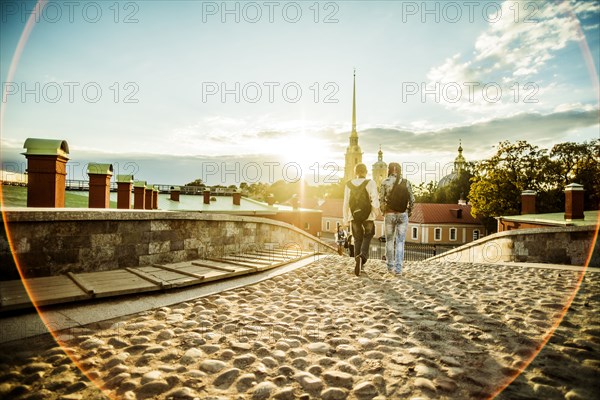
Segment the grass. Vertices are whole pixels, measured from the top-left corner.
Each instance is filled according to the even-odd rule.
[[[5,207],[27,207],[27,187],[3,185],[1,188],[3,201]],[[65,191],[65,208],[88,208],[88,192],[79,192]],[[117,203],[114,201],[110,201],[110,208],[117,208]]]

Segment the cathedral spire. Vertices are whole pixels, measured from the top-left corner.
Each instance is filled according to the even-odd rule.
[[[356,74],[354,68],[353,81],[353,89],[352,112],[352,130],[349,139],[349,145],[346,151],[345,158],[344,177],[344,181],[354,178],[354,168],[357,164],[362,163],[362,152],[358,142],[358,134],[356,128]]]
[[[354,68],[353,81],[353,94],[352,115],[352,130],[351,135],[353,136],[357,136],[356,127],[356,87],[355,70]]]

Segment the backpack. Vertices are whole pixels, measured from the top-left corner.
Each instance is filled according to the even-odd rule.
[[[356,186],[350,181],[346,184],[350,190],[349,206],[353,216],[353,220],[359,222],[363,222],[367,220],[371,212],[372,207],[370,197],[366,189],[367,184],[370,182],[367,178],[365,181],[358,186]]]
[[[406,181],[404,178],[399,184],[400,177],[398,176],[388,196],[387,203],[387,209],[398,212],[405,212],[407,208],[408,204],[408,199],[409,195]]]

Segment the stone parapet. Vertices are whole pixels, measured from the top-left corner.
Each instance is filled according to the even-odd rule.
[[[566,227],[544,228],[520,229],[500,232],[483,238],[429,259],[433,261],[483,263],[510,262],[548,263],[583,266],[590,258],[589,267],[600,267],[600,250],[596,240],[598,227],[592,226],[580,226],[578,227]],[[596,242],[595,248],[592,253],[592,248]]]
[[[190,212],[176,212],[110,209],[97,210],[75,209],[21,209],[6,209],[5,215],[14,252],[24,275],[28,277],[50,276],[59,274],[100,271],[162,263],[170,263],[278,247],[293,250],[335,252],[332,247],[309,234],[291,225],[270,219]],[[0,279],[5,280],[18,278],[6,234],[0,237]]]

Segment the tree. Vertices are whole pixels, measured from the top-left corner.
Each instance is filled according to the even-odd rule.
[[[475,163],[469,194],[469,198],[472,205],[471,213],[486,217],[495,217],[503,215],[515,215],[520,213],[520,195],[523,190],[535,190],[539,193],[548,191],[550,187],[545,176],[550,167],[550,160],[545,151],[524,141],[513,143],[506,141],[499,143],[496,154],[489,159]]]
[[[198,178],[191,182],[185,184],[185,186],[205,186],[202,180],[203,179]]]
[[[457,203],[460,198],[466,199],[469,194],[471,183],[473,163],[468,163],[464,169],[458,171],[456,177],[446,185],[443,187],[438,187],[433,194],[432,202],[436,203],[449,204]]]
[[[247,192],[247,196],[253,199],[260,201],[266,201],[268,194],[269,185],[265,183],[253,183],[246,187]],[[240,187],[244,184],[242,183]]]
[[[415,197],[415,202],[420,203],[433,203],[434,196],[437,189],[437,184],[431,180],[430,182],[426,184],[422,182],[417,186],[412,186]]]
[[[564,207],[564,195],[560,195],[567,184],[574,183],[582,184],[585,190],[584,199],[584,208],[588,210],[598,209],[600,201],[600,164],[600,140],[596,140],[589,142],[585,142],[580,144],[572,142],[561,143],[554,146],[550,152],[550,157],[552,166],[549,179],[557,184],[555,191],[560,201],[560,208]]]

